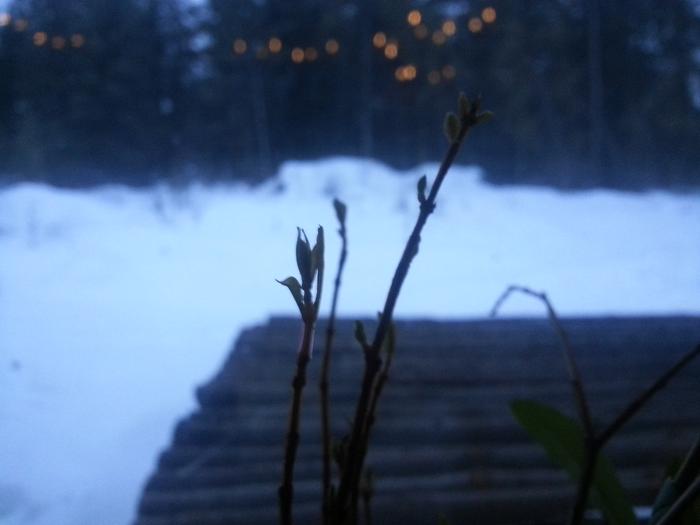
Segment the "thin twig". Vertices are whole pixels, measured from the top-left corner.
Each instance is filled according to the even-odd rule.
[[[655,525],[670,525],[693,503],[700,493],[700,477],[697,477],[684,493],[680,496],[669,510]]]
[[[331,500],[331,451],[330,411],[329,388],[329,376],[332,346],[335,334],[336,311],[342,275],[347,255],[347,238],[344,217],[338,214],[340,225],[338,232],[341,239],[341,249],[338,268],[335,280],[330,314],[325,334],[325,343],[319,387],[320,388],[323,454],[322,492],[323,496],[322,509],[322,524],[326,525],[330,524]]]
[[[299,350],[295,375],[292,382],[293,396],[290,412],[288,430],[286,437],[283,476],[282,483],[279,488],[279,500],[281,525],[292,525],[292,507],[294,495],[293,488],[293,477],[296,454],[299,442],[299,424],[302,394],[306,381],[306,370],[310,359],[315,323],[312,319],[304,322],[302,339]]]
[[[589,408],[572,348],[568,337],[562,326],[554,309],[545,293],[534,291],[528,287],[514,285],[507,288],[505,292],[499,297],[491,311],[491,316],[495,316],[503,304],[512,293],[519,292],[539,299],[546,305],[550,321],[562,343],[567,364],[567,369],[574,391],[580,419],[584,427],[584,464],[579,481],[576,496],[569,525],[578,525],[582,523],[590,489],[595,476],[595,468],[600,453],[609,440],[656,394],[664,388],[673,377],[677,374],[700,353],[700,345],[682,356],[672,367],[636,398],[599,434],[595,433]]]
[[[667,383],[695,358],[700,354],[700,343],[695,348],[685,354],[658,379],[628,405],[600,434],[597,439],[601,447],[605,445],[616,432],[626,423],[655,395],[666,386]]]
[[[700,437],[698,437],[694,444],[674,478],[674,484],[682,490],[683,490],[690,485],[694,478],[700,475]]]
[[[372,394],[368,411],[366,426],[363,437],[360,462],[364,463],[367,453],[372,429],[376,420],[376,414],[378,403],[385,385],[389,378],[389,373],[393,360],[395,348],[395,325],[392,323],[387,333],[387,339],[386,343],[387,355],[380,372],[378,373]],[[357,506],[357,494],[355,492],[353,505]]]
[[[581,376],[568,335],[564,329],[557,314],[546,293],[535,291],[527,287],[518,285],[510,285],[496,302],[490,313],[491,317],[496,316],[500,308],[510,295],[517,292],[533,297],[541,301],[546,307],[549,320],[561,343],[570,383],[571,383],[580,420],[585,432],[585,438],[592,442],[594,435],[593,423],[588,402],[585,393]]]
[[[303,330],[297,358],[296,370],[292,383],[293,392],[286,438],[282,480],[278,490],[278,496],[281,525],[293,525],[292,511],[294,496],[293,480],[295,463],[299,442],[299,432],[302,395],[306,382],[306,370],[312,354],[314,334],[321,300],[324,266],[324,246],[323,229],[319,226],[316,243],[312,249],[303,231],[299,230],[297,241],[297,263],[302,279],[301,286],[297,281],[296,288],[287,284],[300,310]],[[311,289],[316,278],[316,296],[314,301]],[[305,236],[302,242],[301,234]]]
[[[480,122],[479,105],[478,101],[470,105],[468,113],[461,115],[459,133],[453,138],[442,162],[428,196],[421,204],[418,218],[395,271],[378,326],[372,343],[365,351],[365,369],[353,423],[353,427],[348,449],[347,462],[342,474],[336,504],[337,523],[342,524],[345,520],[349,499],[358,483],[363,464],[362,452],[363,438],[370,400],[376,376],[380,372],[381,364],[380,351],[393,317],[394,309],[402,286],[412,261],[418,252],[421,233],[429,216],[435,208],[437,195],[446,175],[453,163],[469,130]]]

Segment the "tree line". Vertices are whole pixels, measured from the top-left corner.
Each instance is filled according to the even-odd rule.
[[[370,156],[401,168],[439,159],[446,144],[440,132],[442,116],[458,91],[482,95],[497,117],[467,148],[461,161],[482,165],[489,180],[496,183],[535,183],[561,187],[680,188],[699,185],[700,155],[700,14],[693,0],[539,0],[475,0],[470,2],[391,0],[214,0],[193,4],[175,0],[13,0],[0,16],[0,181],[35,180],[69,187],[116,182],[139,186],[157,181],[185,183],[192,179],[260,181],[286,159],[306,159],[332,155]]]

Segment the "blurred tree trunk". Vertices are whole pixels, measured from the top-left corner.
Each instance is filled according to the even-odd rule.
[[[603,173],[602,160],[604,135],[603,94],[602,60],[601,49],[600,7],[599,0],[587,0],[588,24],[588,67],[589,89],[589,176],[592,183],[603,182]]]
[[[373,101],[372,88],[373,80],[372,63],[373,59],[371,42],[372,36],[372,12],[373,0],[363,0],[359,5],[360,58],[360,109],[358,113],[360,120],[359,124],[360,134],[360,154],[366,157],[371,157],[373,153],[374,140],[373,133]]]

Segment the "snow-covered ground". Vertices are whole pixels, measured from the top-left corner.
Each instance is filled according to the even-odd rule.
[[[193,388],[216,372],[241,327],[263,321],[272,313],[295,313],[290,295],[273,280],[295,273],[294,247],[297,224],[313,232],[318,224],[326,226],[328,274],[334,274],[338,245],[331,196],[347,201],[350,252],[340,306],[342,315],[370,315],[381,307],[391,275],[416,214],[415,182],[421,173],[433,174],[436,166],[424,166],[402,176],[373,161],[330,159],[311,163],[286,163],[278,177],[258,188],[197,186],[176,192],[161,188],[137,191],[122,188],[70,191],[26,184],[0,189],[0,525],[126,525],[133,515],[140,487],[154,464],[158,450],[167,444],[174,421],[193,407]],[[484,315],[507,283],[520,283],[547,290],[562,314],[700,313],[700,194],[681,196],[658,192],[631,194],[597,191],[569,193],[523,187],[495,188],[480,183],[478,169],[458,168],[448,178],[399,302],[398,316],[460,317]],[[540,305],[522,298],[510,302],[504,313],[541,313]]]

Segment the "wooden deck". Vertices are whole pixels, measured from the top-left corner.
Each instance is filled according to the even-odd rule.
[[[435,524],[441,512],[454,524],[559,524],[568,512],[573,486],[513,421],[507,403],[518,398],[542,400],[573,414],[572,397],[557,339],[543,318],[452,322],[413,321],[398,323],[397,350],[392,374],[383,397],[367,463],[375,473],[374,523]],[[196,392],[200,408],[177,424],[171,445],[160,455],[157,467],[144,488],[135,525],[261,525],[277,523],[276,489],[279,482],[292,375],[299,330],[297,321],[273,318],[268,324],[243,331],[220,373]],[[603,424],[677,358],[700,341],[700,317],[564,319],[564,324],[574,345],[595,417]],[[687,368],[612,441],[607,450],[636,504],[649,503],[663,478],[666,464],[685,453],[700,431],[700,361]],[[295,516],[299,525],[319,523],[320,463],[320,431],[317,382],[322,324],[306,390],[296,480]],[[336,438],[347,432],[360,380],[362,355],[352,337],[352,322],[340,322],[332,372],[332,411]]]

